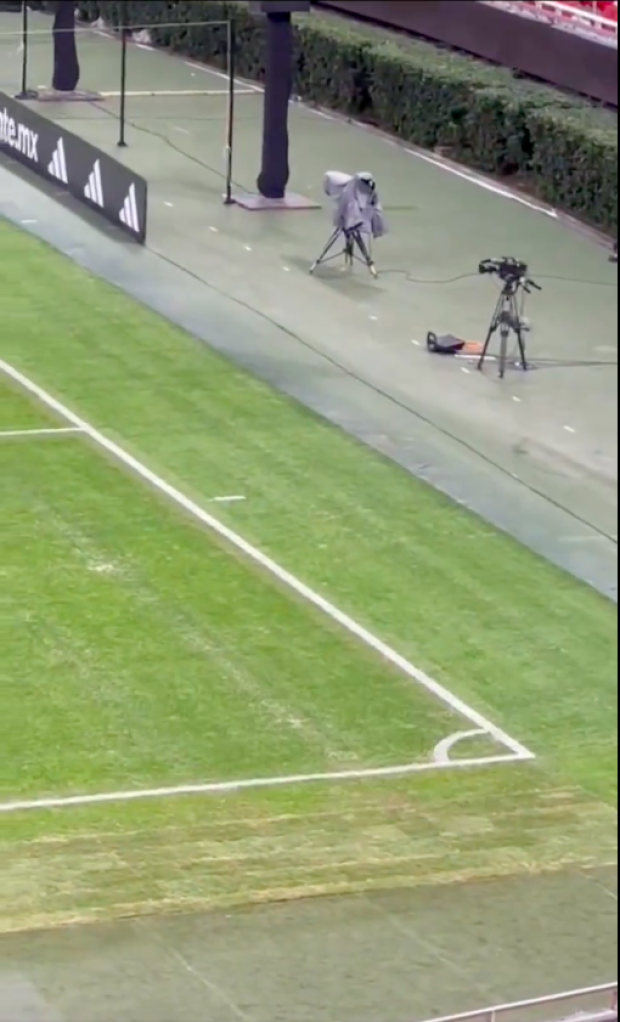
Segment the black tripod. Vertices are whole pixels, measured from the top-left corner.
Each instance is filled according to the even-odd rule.
[[[376,267],[362,233],[360,224],[350,228],[336,228],[332,234],[320,256],[311,266],[310,273],[312,274],[318,266],[344,255],[346,268],[352,267],[355,260],[365,264],[372,276],[377,277]],[[335,253],[331,252],[342,235],[344,242],[344,249]]]
[[[511,334],[515,335],[517,342],[519,357],[518,367],[525,371],[529,368],[526,356],[522,311],[519,307],[519,296],[521,292],[525,294],[530,293],[530,288],[540,289],[533,281],[520,277],[505,280],[488,331],[477,366],[479,370],[483,369],[491,341],[499,329],[500,335],[499,378],[504,378],[509,359],[509,342]]]

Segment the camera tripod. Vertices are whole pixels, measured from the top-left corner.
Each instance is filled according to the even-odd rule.
[[[310,269],[312,275],[318,266],[344,255],[345,267],[351,268],[355,260],[365,264],[372,276],[377,277],[377,271],[368,246],[362,233],[360,224],[350,228],[336,228],[332,234],[320,256],[312,265]],[[342,235],[344,243],[344,250],[336,252],[332,252]]]
[[[488,354],[489,347],[494,336],[499,329],[500,336],[499,373],[500,380],[504,378],[509,359],[508,348],[511,333],[515,335],[517,342],[519,357],[518,367],[525,371],[529,368],[526,355],[522,314],[518,300],[520,292],[529,293],[530,287],[539,287],[531,281],[520,278],[514,278],[505,281],[494,311],[487,335],[477,365],[478,370],[482,370]]]

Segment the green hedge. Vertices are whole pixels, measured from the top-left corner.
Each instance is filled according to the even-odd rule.
[[[305,100],[373,124],[407,142],[429,149],[442,148],[455,160],[487,173],[509,176],[546,201],[613,233],[617,234],[617,114],[551,88],[523,80],[510,71],[416,40],[411,40],[314,12],[295,19],[296,55],[296,93]],[[246,3],[211,0],[125,0],[130,25],[150,28],[155,43],[222,68],[226,59],[226,29],[203,23],[235,18],[237,39],[236,60],[238,76],[256,80],[263,79],[264,20],[249,13]],[[81,0],[82,15],[90,20],[102,15],[109,23],[118,24],[123,3],[118,0]]]

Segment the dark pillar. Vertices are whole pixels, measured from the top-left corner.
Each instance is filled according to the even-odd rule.
[[[293,41],[291,13],[267,13],[267,34],[262,153],[261,169],[257,181],[258,192],[267,199],[279,199],[284,198],[290,172],[289,161],[288,111],[292,88]]]
[[[77,4],[72,0],[59,0],[55,5],[55,15],[53,29],[54,53],[54,69],[52,86],[55,91],[64,92],[72,92],[77,88],[80,77],[80,68],[78,58],[75,30],[75,13]]]

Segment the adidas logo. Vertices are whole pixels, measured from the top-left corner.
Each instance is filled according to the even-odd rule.
[[[119,215],[120,222],[138,234],[140,231],[140,221],[138,213],[136,195],[136,189],[134,184],[132,184]]]
[[[89,177],[86,185],[84,189],[84,195],[89,201],[103,209],[105,207],[101,173],[101,165],[99,160],[97,160]]]
[[[54,152],[51,160],[48,166],[48,172],[50,176],[66,185],[69,183],[66,158],[64,142],[63,139],[60,139]]]

